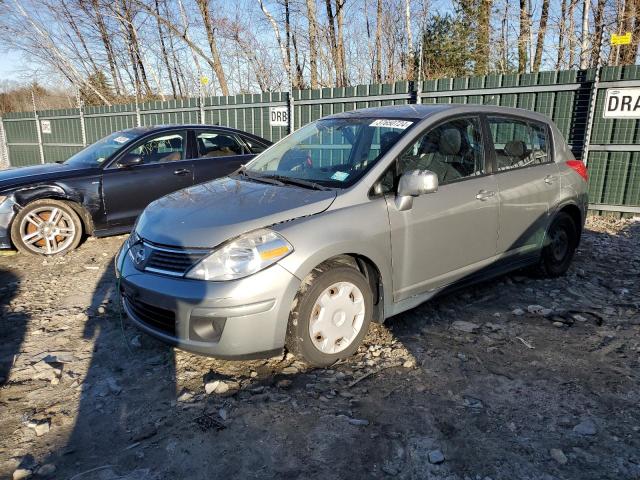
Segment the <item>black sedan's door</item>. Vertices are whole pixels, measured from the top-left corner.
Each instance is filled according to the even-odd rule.
[[[193,162],[195,183],[201,183],[228,175],[239,168],[242,164],[246,163],[255,156],[241,140],[234,133],[215,129],[198,129],[193,132],[195,140],[195,158]]]
[[[138,216],[149,203],[169,193],[192,185],[194,180],[193,161],[187,159],[187,131],[170,131],[147,137],[133,146],[112,165],[103,171],[103,194],[108,225],[110,229],[126,228],[132,226]]]

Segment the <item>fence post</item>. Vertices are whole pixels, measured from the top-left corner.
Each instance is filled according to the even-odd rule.
[[[6,140],[6,135],[4,130],[4,126],[3,121],[1,116],[0,118],[0,170],[4,168],[10,167],[10,162],[8,148]]]
[[[81,130],[81,135],[83,147],[87,147],[86,128],[82,101],[81,99],[80,92],[78,89],[76,97],[79,113],[80,124]]]
[[[141,117],[138,99],[138,94],[136,91],[135,102],[135,106],[136,122],[136,126],[139,127],[141,126]]]
[[[45,164],[45,159],[43,145],[42,135],[40,122],[38,113],[36,108],[35,97],[32,89],[31,93],[34,116],[36,124],[36,128],[38,144],[41,164]]]
[[[592,89],[587,119],[587,123],[581,161],[587,166],[591,134],[595,116],[595,111],[600,80],[600,76],[602,65],[602,48],[604,39],[604,35],[601,35],[600,42],[598,46],[596,67],[595,71],[594,80],[592,84]]]
[[[287,93],[288,101],[287,100],[288,109],[288,134],[292,134],[295,130],[294,115],[294,105],[293,90],[291,87]]]

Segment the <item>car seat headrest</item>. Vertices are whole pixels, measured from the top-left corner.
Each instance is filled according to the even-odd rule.
[[[525,143],[521,140],[513,140],[505,144],[504,151],[508,156],[513,157],[521,158],[525,156],[527,148]]]
[[[441,154],[446,155],[455,155],[459,154],[461,148],[462,142],[460,131],[456,128],[445,128],[441,133],[439,143],[439,150]]]

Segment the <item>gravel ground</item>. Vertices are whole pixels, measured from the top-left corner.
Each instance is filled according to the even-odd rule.
[[[120,319],[114,285],[112,258],[125,237],[86,241],[80,249],[64,257],[46,260],[18,255],[0,255],[0,478],[121,479],[299,478],[312,479],[394,477],[400,479],[639,479],[640,471],[640,221],[591,219],[569,275],[555,280],[540,280],[518,273],[444,296],[373,327],[357,355],[329,369],[312,369],[287,356],[258,361],[223,362],[176,351],[144,335]]]

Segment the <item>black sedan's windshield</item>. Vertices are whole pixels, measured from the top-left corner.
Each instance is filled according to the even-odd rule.
[[[384,119],[379,118],[330,118],[311,123],[276,144],[257,157],[244,170],[249,176],[253,173],[261,177],[272,177],[287,184],[287,179],[302,180],[326,187],[344,188],[353,184],[381,158],[407,131],[414,124],[413,120]]]
[[[80,167],[97,167],[99,166],[121,148],[137,138],[137,136],[130,132],[116,132],[83,149],[64,162],[65,164]]]

